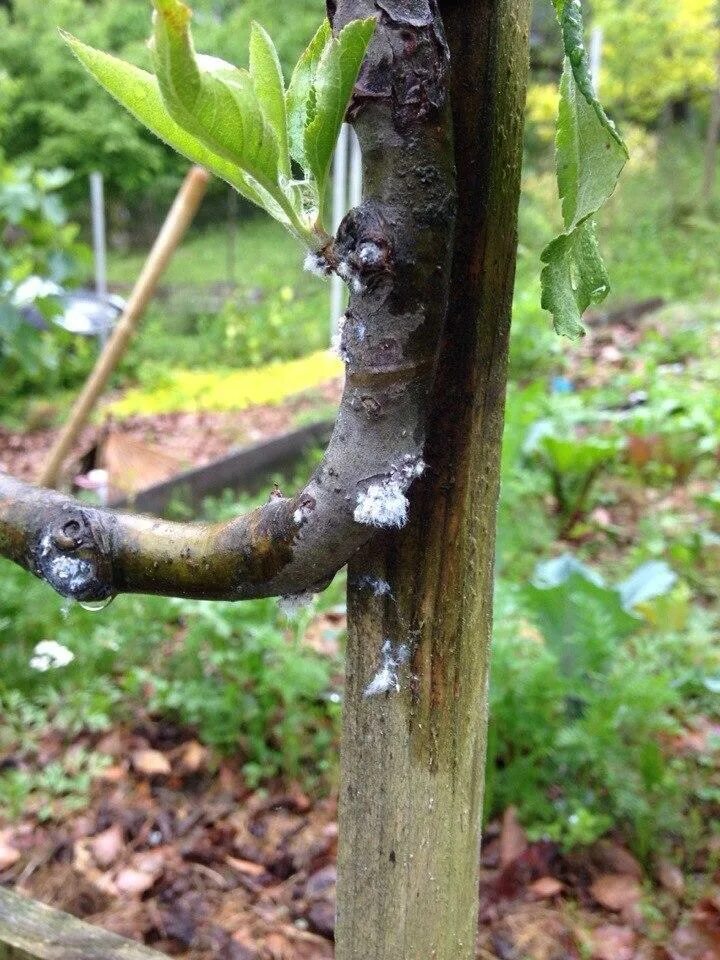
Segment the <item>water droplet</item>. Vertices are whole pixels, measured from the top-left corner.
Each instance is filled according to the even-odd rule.
[[[111,604],[115,597],[115,595],[111,595],[104,599],[97,601],[79,601],[80,606],[84,609],[91,612],[98,612],[105,609]]]

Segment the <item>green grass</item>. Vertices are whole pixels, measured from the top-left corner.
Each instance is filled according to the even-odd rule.
[[[235,277],[240,287],[247,289],[254,287],[273,289],[288,283],[294,286],[302,274],[303,249],[281,226],[265,217],[256,216],[238,223],[235,249]],[[228,282],[228,233],[225,227],[201,230],[191,227],[175,253],[160,283],[204,286]],[[146,251],[136,251],[123,255],[111,253],[108,263],[109,282],[116,284],[132,284],[138,276],[146,256]]]

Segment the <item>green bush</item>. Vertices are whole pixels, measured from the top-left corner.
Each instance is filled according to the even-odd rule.
[[[567,557],[539,567],[534,583],[519,588],[500,581],[491,681],[491,718],[489,742],[487,812],[492,817],[514,803],[532,837],[547,836],[569,847],[594,841],[612,826],[622,826],[641,857],[685,830],[684,816],[696,798],[700,767],[664,748],[668,737],[679,730],[679,721],[697,709],[711,707],[708,682],[718,674],[719,656],[712,639],[712,625],[699,614],[681,633],[651,627],[636,611],[672,597],[673,579],[665,565],[648,564],[618,588],[607,587],[594,571]]]
[[[40,331],[26,322],[21,315],[19,303],[23,283],[37,277],[58,284],[71,284],[77,280],[87,261],[87,250],[77,241],[78,227],[68,221],[57,191],[67,182],[68,174],[63,170],[36,170],[23,166],[13,166],[0,160],[0,351],[0,375],[4,387],[0,404],[42,386],[43,390],[57,389],[73,381],[79,373],[87,370],[93,348],[51,324],[48,330]],[[34,305],[45,320],[51,320],[60,310],[57,298],[49,294],[34,299]]]

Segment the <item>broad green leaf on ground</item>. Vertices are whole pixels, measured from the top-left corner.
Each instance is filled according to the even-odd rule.
[[[278,141],[260,106],[250,74],[214,57],[195,55],[189,30],[190,10],[179,0],[154,0],[156,10],[152,49],[155,70],[163,99],[170,115],[182,126],[203,141],[209,148],[239,166],[271,192],[277,186],[279,154]]]
[[[583,39],[582,11],[579,0],[553,0],[561,26],[565,53],[556,141],[557,176],[565,231],[542,251],[542,306],[551,312],[558,333],[574,338],[583,335],[582,314],[591,303],[601,303],[609,289],[609,281],[599,251],[595,231],[594,216],[613,191],[627,158],[626,146],[594,94]]]
[[[332,156],[359,71],[376,25],[374,18],[351,22],[325,46],[317,66],[314,85],[314,116],[308,120],[304,136],[304,149],[307,165],[317,182],[320,198],[324,196]]]
[[[293,73],[286,95],[286,102],[289,146],[291,157],[305,169],[304,134],[308,121],[314,114],[312,93],[318,64],[321,56],[332,35],[329,21],[325,19],[298,61]]]
[[[289,177],[291,172],[288,140],[284,80],[278,55],[272,39],[261,25],[253,21],[251,29],[249,68],[257,98],[267,121],[271,126],[278,142],[280,171],[285,177]]]
[[[109,54],[96,50],[64,32],[62,35],[78,59],[105,90],[153,133],[187,159],[203,166],[232,185],[250,201],[266,209],[287,226],[287,217],[267,193],[252,183],[239,168],[211,150],[199,139],[177,124],[168,113],[161,96],[157,80],[153,75]]]

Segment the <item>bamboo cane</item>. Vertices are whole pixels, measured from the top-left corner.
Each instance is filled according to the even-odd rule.
[[[175,250],[192,220],[204,195],[210,175],[202,167],[194,166],[188,173],[177,195],[136,282],[121,318],[103,349],[72,410],[68,421],[54,443],[39,479],[42,486],[55,487],[64,462],[116,366],[126,351],[157,285]]]

